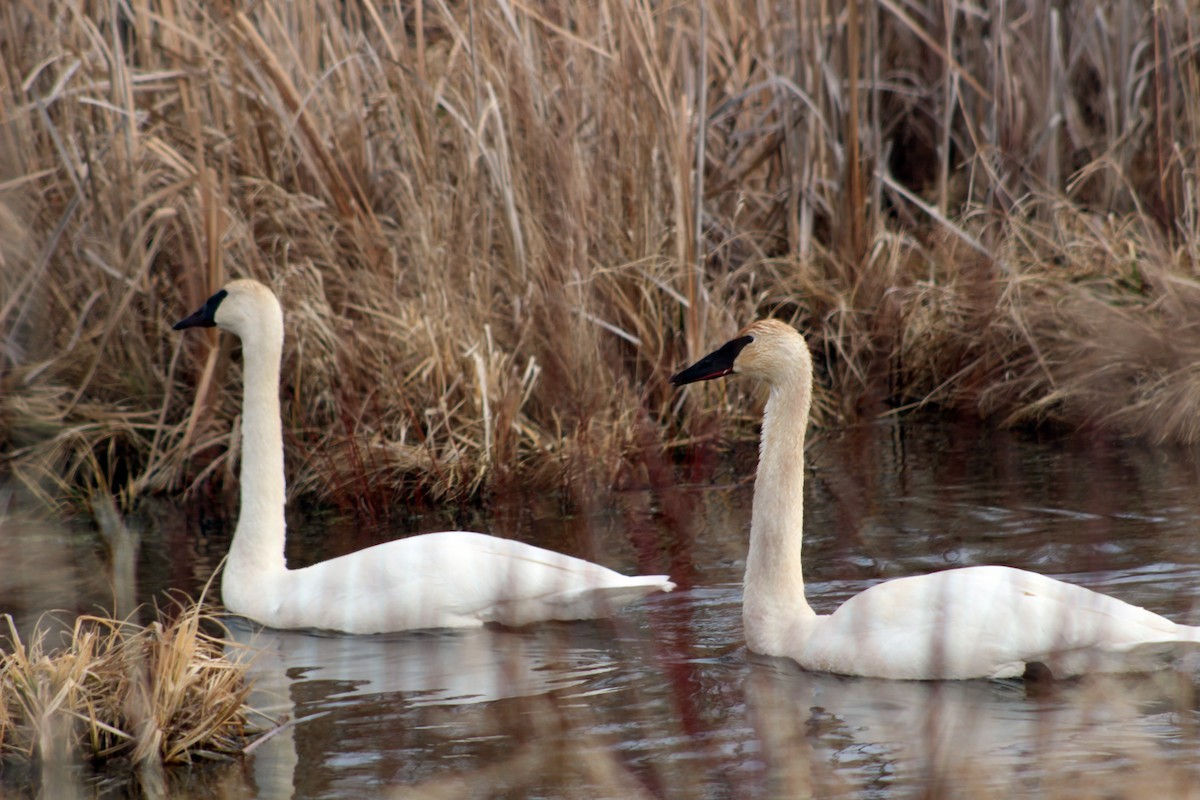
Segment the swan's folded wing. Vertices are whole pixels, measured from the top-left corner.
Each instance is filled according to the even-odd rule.
[[[664,576],[627,577],[596,564],[512,540],[470,532],[454,531],[419,535],[378,545],[296,571],[306,576],[295,584],[305,590],[285,593],[286,618],[320,620],[319,627],[363,633],[422,628],[477,626],[489,622],[519,625],[546,619],[580,619],[604,615],[631,601],[655,591],[669,591],[674,585]]]
[[[570,620],[607,616],[622,606],[654,592],[673,590],[674,584],[664,575],[630,577],[588,561],[512,540],[466,532],[449,532],[427,535],[437,537],[437,548],[452,548],[456,565],[456,582],[462,605],[471,607],[471,613],[483,620],[512,625],[521,625],[545,619]]]
[[[848,600],[810,640],[807,657],[815,667],[853,663],[861,666],[861,674],[897,678],[943,677],[948,678],[1020,676],[1029,662],[1042,662],[1057,674],[1076,674],[1087,671],[1123,671],[1153,668],[1156,654],[1171,651],[1171,644],[1195,638],[1195,630],[1179,626],[1158,615],[1106,595],[1034,573],[1002,567],[973,567],[893,580],[875,586]]]

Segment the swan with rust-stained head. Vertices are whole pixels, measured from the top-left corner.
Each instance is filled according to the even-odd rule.
[[[762,425],[760,459],[755,483],[749,548],[744,581],[743,619],[747,646],[758,653],[791,658],[807,669],[859,676],[895,679],[955,679],[1016,677],[1048,668],[1055,677],[1093,672],[1133,672],[1160,668],[1200,640],[1200,628],[1177,624],[1159,615],[1102,594],[1035,573],[1001,566],[975,566],[892,580],[872,586],[827,615],[817,615],[806,600],[802,564],[804,445],[812,395],[812,362],[806,340],[794,328],[774,319],[750,324],[731,341],[670,379],[676,386],[740,373],[761,380],[770,388]]]
[[[288,569],[285,562],[285,488],[279,386],[284,326],[281,306],[269,288],[252,280],[235,280],[208,299],[205,305],[173,327],[218,327],[240,337],[245,364],[242,430],[241,509],[221,582],[223,604],[231,611],[273,628],[317,628],[360,634],[443,627],[473,627],[492,622],[515,626],[545,620],[571,620],[601,617],[647,594],[675,588],[666,576],[628,577],[587,561],[511,540],[464,531],[430,533],[384,543],[300,569]]]

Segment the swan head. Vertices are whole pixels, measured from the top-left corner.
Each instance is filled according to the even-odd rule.
[[[689,367],[672,376],[671,383],[677,386],[739,374],[757,378],[772,386],[782,385],[795,378],[811,381],[811,357],[806,341],[796,329],[776,319],[764,319],[746,326],[733,338]]]
[[[248,279],[240,279],[231,282],[214,294],[196,311],[173,326],[176,331],[194,327],[216,327],[230,332],[243,339],[267,336],[282,339],[282,311],[277,299],[270,289],[261,283]]]

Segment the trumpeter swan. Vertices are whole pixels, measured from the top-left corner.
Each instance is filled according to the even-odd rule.
[[[806,601],[802,568],[804,444],[812,396],[812,363],[807,343],[797,330],[775,319],[751,323],[729,342],[671,378],[676,386],[740,373],[764,381],[770,389],[762,424],[760,457],[753,498],[751,530],[744,582],[743,618],[747,647],[762,654],[789,657],[808,669],[860,676],[896,679],[951,679],[1022,677],[1031,665],[1060,677],[1091,672],[1142,671],[1162,667],[1187,644],[1200,643],[1200,628],[1183,625],[1111,597],[1035,573],[1001,566],[975,566],[891,580],[870,587],[827,615],[817,615]]]
[[[268,287],[251,280],[235,280],[208,299],[204,306],[175,325],[175,329],[216,326],[241,338],[245,368],[242,429],[241,508],[221,583],[223,604],[231,611],[273,628],[317,628],[360,634],[442,627],[473,627],[492,622],[515,626],[543,620],[570,620],[600,617],[644,595],[675,588],[666,576],[628,577],[587,561],[507,539],[463,531],[430,533],[384,543],[300,569],[288,569],[285,562],[285,483],[279,397],[279,382],[284,329],[281,305]]]

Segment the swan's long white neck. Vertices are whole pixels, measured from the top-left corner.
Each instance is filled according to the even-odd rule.
[[[285,571],[286,565],[284,555],[285,531],[285,479],[279,389],[283,336],[281,315],[268,315],[255,330],[242,336],[244,364],[244,395],[242,428],[241,507],[224,579],[244,581],[250,576]]]
[[[756,651],[773,654],[796,635],[779,627],[784,622],[790,631],[817,618],[805,598],[802,562],[804,466],[804,443],[811,401],[811,371],[797,370],[772,383],[763,421],[759,463],[754,492],[750,540],[744,586],[744,622],[748,645]]]

